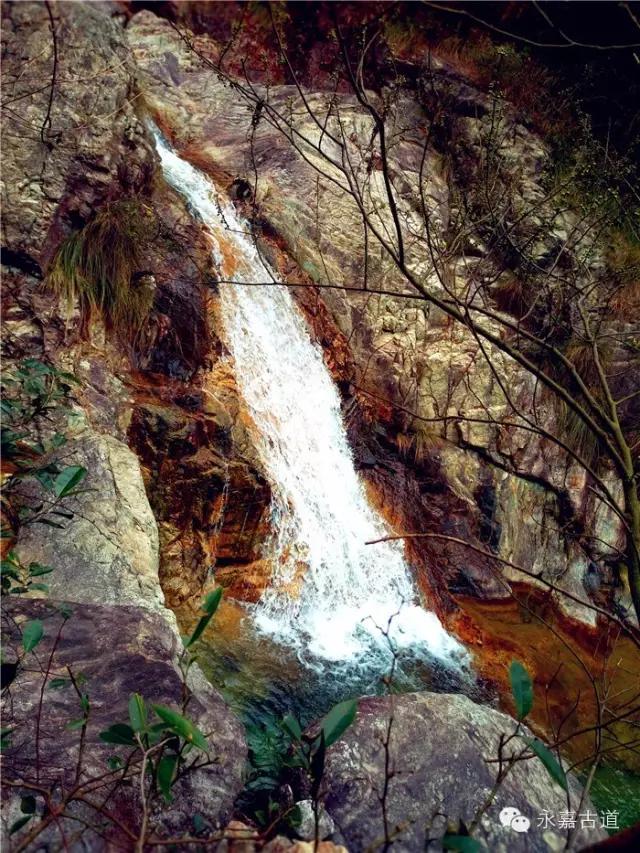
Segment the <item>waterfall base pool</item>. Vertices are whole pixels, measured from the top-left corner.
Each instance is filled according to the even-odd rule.
[[[224,696],[227,702],[248,726],[272,726],[290,712],[305,726],[322,716],[335,704],[345,699],[384,693],[391,689],[395,692],[426,690],[437,692],[462,692],[478,700],[488,700],[487,691],[475,677],[465,660],[464,665],[447,664],[435,656],[415,656],[403,649],[397,652],[392,685],[388,682],[394,656],[377,653],[366,659],[331,661],[311,657],[301,660],[294,649],[280,644],[257,630],[248,611],[236,601],[223,601],[214,620],[197,647],[198,662],[207,677]],[[196,620],[193,614],[181,613],[181,622],[186,629],[192,628]]]

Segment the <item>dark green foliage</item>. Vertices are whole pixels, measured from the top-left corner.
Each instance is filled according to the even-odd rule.
[[[307,776],[311,790],[312,799],[316,800],[320,795],[320,788],[324,773],[326,750],[340,738],[355,719],[357,708],[357,700],[345,700],[330,710],[322,721],[318,732],[313,734],[304,732],[298,720],[290,712],[278,723],[267,722],[261,726],[247,725],[247,732],[251,766],[253,770],[245,790],[250,799],[249,806],[258,822],[263,825],[271,824],[278,818],[279,808],[274,796],[291,771],[300,770]],[[280,817],[290,825],[295,821],[295,814],[288,812]]]
[[[165,755],[157,762],[156,773],[156,778],[158,787],[167,803],[172,802],[171,787],[174,780],[178,764],[178,755]]]
[[[324,719],[322,723],[322,733],[326,747],[329,747],[338,740],[355,719],[357,708],[357,702],[354,700],[346,700],[334,706]]]
[[[5,460],[10,460],[20,468],[29,467],[29,461],[43,456],[47,453],[64,445],[67,441],[63,434],[55,432],[45,445],[34,437],[34,428],[42,417],[48,419],[57,414],[71,412],[69,405],[73,399],[71,391],[78,382],[73,375],[36,359],[29,358],[21,361],[11,368],[2,372],[2,399],[0,403],[2,410],[2,455]]]
[[[62,528],[65,522],[73,517],[73,512],[61,504],[62,500],[75,494],[88,472],[81,466],[61,466],[57,459],[57,451],[65,445],[67,440],[64,431],[53,431],[52,425],[66,427],[66,420],[71,415],[72,391],[77,382],[73,375],[37,359],[27,358],[2,373],[2,457],[7,466],[2,500],[7,519],[11,519],[13,530],[3,526],[2,537],[10,537],[21,524],[40,523],[55,528]],[[4,592],[38,588],[31,579],[51,570],[47,567],[40,567],[34,563],[25,569],[14,554],[2,567],[2,587]],[[22,498],[14,504],[13,497],[19,484],[26,480],[36,480],[46,495],[42,500],[28,503]],[[46,585],[40,585],[41,591],[46,591]]]
[[[538,757],[548,772],[552,779],[558,783],[565,791],[568,790],[566,775],[560,763],[547,747],[539,740],[535,738],[522,737],[525,742]]]
[[[52,485],[52,489],[57,498],[65,497],[73,492],[73,491],[85,477],[87,472],[85,468],[81,466],[68,466],[57,475]]]
[[[201,636],[216,612],[222,598],[223,592],[222,587],[218,587],[207,595],[202,603],[201,608],[204,612],[192,634],[184,641],[185,648],[188,648],[196,642]]]
[[[515,703],[517,719],[522,720],[527,716],[531,710],[533,705],[533,685],[528,672],[524,666],[518,661],[513,660],[511,664],[509,672],[511,688]]]
[[[42,621],[37,619],[31,621],[26,624],[22,632],[22,643],[25,652],[31,652],[40,642],[44,635],[44,629]]]
[[[515,660],[511,662],[509,673],[512,692],[516,708],[516,715],[520,722],[531,712],[533,705],[533,685],[530,675],[522,663]],[[538,739],[519,735],[540,760],[553,780],[557,782],[566,791],[567,785],[566,775],[560,763],[549,749]],[[518,726],[517,735],[520,727]]]
[[[442,840],[442,845],[445,850],[459,851],[457,853],[481,853],[487,849],[477,840],[469,836],[449,834],[446,834]]]
[[[33,561],[27,566],[21,563],[15,551],[10,551],[0,563],[0,583],[3,593],[22,594],[31,591],[49,592],[47,584],[33,580],[50,573],[54,570],[53,567],[43,565]]]
[[[192,744],[199,749],[206,752],[209,751],[209,745],[205,737],[199,729],[187,718],[175,711],[165,706],[155,705],[153,709],[157,715],[166,724],[166,728],[185,740],[188,744]]]
[[[137,693],[130,695],[128,705],[129,723],[116,723],[100,733],[101,740],[109,744],[143,750],[147,753],[149,772],[154,784],[168,804],[172,801],[171,787],[185,766],[185,759],[193,749],[208,753],[210,749],[209,743],[202,732],[188,717],[166,706],[154,705],[152,711],[161,722],[154,722],[143,697]],[[117,755],[109,758],[109,765],[115,769],[123,764]]]
[[[77,302],[85,322],[98,312],[108,324],[129,339],[134,339],[142,327],[152,306],[154,295],[153,290],[141,280],[137,283],[134,275],[139,269],[141,251],[149,240],[156,225],[156,219],[151,208],[137,199],[127,199],[110,204],[101,209],[84,228],[68,237],[60,246],[49,268],[46,281],[49,287],[71,307]]]
[[[117,745],[136,746],[133,729],[129,725],[116,723],[100,733],[100,739],[106,743]]]

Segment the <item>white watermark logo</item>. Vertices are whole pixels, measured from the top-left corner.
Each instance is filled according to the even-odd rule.
[[[544,810],[537,815],[536,826],[544,830],[549,829],[573,829],[577,827],[584,829],[594,829],[598,826],[603,829],[610,830],[615,830],[619,828],[618,823],[619,812],[615,810],[607,810],[599,813],[589,810],[579,813],[569,810],[556,813]],[[531,820],[520,812],[516,806],[506,806],[500,811],[499,820],[503,827],[511,829],[519,833],[527,833],[531,826]]]
[[[538,816],[537,826],[543,829],[553,828],[564,829],[573,829],[577,827],[584,829],[593,829],[597,827],[607,830],[615,830],[619,828],[618,822],[619,810],[609,810],[597,812],[588,809],[580,813],[570,810],[562,811],[556,814],[544,809]]]
[[[527,833],[531,824],[530,819],[521,813],[516,807],[510,806],[502,809],[499,816],[499,820],[504,827],[509,827],[513,830],[519,833]]]

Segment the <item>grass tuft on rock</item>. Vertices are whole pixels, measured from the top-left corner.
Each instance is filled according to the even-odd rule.
[[[78,303],[84,327],[96,313],[103,317],[107,325],[130,340],[138,335],[150,312],[154,297],[153,287],[149,286],[148,278],[138,272],[141,249],[149,241],[156,220],[151,208],[135,199],[128,199],[109,204],[102,208],[89,223],[62,242],[47,271],[46,283],[68,306],[69,311]]]

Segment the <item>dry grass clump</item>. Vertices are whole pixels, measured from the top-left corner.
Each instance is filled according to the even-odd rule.
[[[87,225],[67,238],[59,247],[48,270],[46,284],[71,308],[78,303],[84,327],[96,313],[101,315],[109,327],[131,339],[139,333],[152,307],[154,293],[144,276],[137,276],[141,251],[149,240],[155,223],[155,217],[151,208],[135,199],[127,199],[104,206]]]
[[[614,279],[614,291],[611,301],[611,307],[618,315],[626,319],[640,318],[640,241],[620,232],[613,237],[608,256],[609,265]]]

